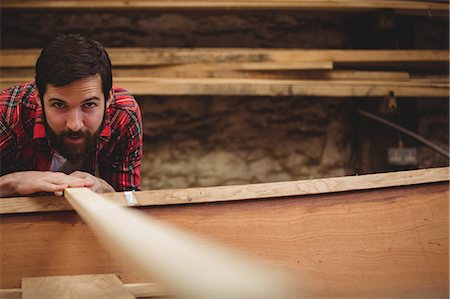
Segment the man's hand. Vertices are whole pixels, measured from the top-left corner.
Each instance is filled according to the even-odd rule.
[[[89,173],[80,171],[76,171],[68,175],[73,177],[82,179],[90,184],[89,188],[93,191],[98,193],[115,192],[114,188],[110,185],[104,180],[98,177],[93,176]]]
[[[22,171],[8,174],[0,177],[0,197],[27,195],[39,192],[50,192],[56,194],[62,194],[62,192],[65,188],[74,187],[87,187],[91,188],[93,185],[92,181],[78,177],[67,175],[61,172],[41,171]]]

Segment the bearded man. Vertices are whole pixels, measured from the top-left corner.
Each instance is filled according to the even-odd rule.
[[[133,96],[123,89],[112,85],[111,63],[108,54],[100,43],[80,35],[72,34],[60,36],[43,49],[36,63],[36,73],[35,80],[2,91],[0,101],[0,197],[53,193],[57,194],[69,187],[87,187],[97,192],[109,192],[129,190],[138,190],[140,186],[140,168],[142,153],[142,124],[139,106]]]

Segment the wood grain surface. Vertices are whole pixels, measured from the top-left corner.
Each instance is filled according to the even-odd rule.
[[[274,275],[274,269],[266,269],[260,264],[254,261],[248,256],[243,256],[207,240],[194,235],[136,210],[123,208],[98,194],[86,188],[69,188],[65,190],[64,195],[80,216],[106,248],[115,250],[139,272],[144,279],[150,279],[154,276],[167,285],[179,299],[245,299],[249,298],[268,299],[281,298],[288,299],[301,298],[300,294],[291,287],[296,284],[294,278],[290,278],[285,274]]]
[[[406,296],[410,294],[422,294],[428,298],[446,298],[448,293],[449,182],[437,183],[359,191],[255,200],[145,207],[139,210],[195,233],[259,258],[269,265],[298,274],[298,283],[311,293],[326,298],[356,296]],[[22,277],[103,273],[114,273],[125,283],[146,282],[122,260],[108,254],[97,242],[88,228],[74,212],[49,212],[41,213],[3,215],[1,221],[0,282],[1,288],[18,288]]]
[[[124,287],[119,279],[114,274],[97,274],[95,275],[83,275],[61,276],[55,276],[24,278],[22,280],[22,299],[77,299],[81,298],[98,299],[134,299],[135,297]]]
[[[229,186],[169,189],[133,192],[137,206],[148,206],[193,203],[199,203],[279,197],[314,194],[320,194],[338,192],[391,187],[446,181],[450,181],[450,168],[446,167],[382,173],[357,176],[350,176],[293,181]],[[73,210],[64,197],[48,196],[46,197],[13,197],[0,199],[0,214],[22,213],[50,211]],[[122,192],[102,194],[106,197],[124,205],[128,204]]]
[[[189,1],[183,0],[176,1],[138,0],[125,1],[123,0],[98,1],[86,0],[67,1],[49,0],[45,1],[27,0],[2,0],[0,8],[5,9],[73,9],[77,10],[84,9],[131,9],[172,10],[203,10],[228,10],[232,9],[239,10],[247,9],[258,10],[282,10],[287,9],[318,10],[341,10],[350,11],[357,10],[394,9],[397,13],[416,14],[427,14],[433,16],[441,15],[445,16],[448,11],[448,4],[435,1],[418,1],[380,0],[376,1],[366,0],[355,1],[343,0],[281,0],[257,1],[217,0],[213,1],[193,0]]]
[[[113,66],[117,67],[134,66],[170,66],[180,68],[182,64],[205,63],[210,63],[209,69],[215,64],[221,67],[226,66],[228,62],[232,64],[249,62],[256,63],[266,63],[270,65],[274,63],[287,63],[316,62],[320,64],[324,62],[343,63],[357,63],[364,64],[370,62],[382,63],[391,62],[448,62],[449,50],[334,50],[312,49],[269,49],[247,48],[107,48]],[[1,68],[24,67],[34,68],[41,49],[4,49],[0,54]]]
[[[162,95],[167,96],[190,95],[200,95],[211,96],[215,95],[228,96],[314,96],[337,97],[385,97],[392,93],[399,97],[428,97],[447,98],[449,94],[449,87],[447,83],[440,83],[410,80],[401,84],[397,81],[390,83],[386,81],[353,81],[343,80],[339,82],[335,80],[330,81],[324,80],[289,80],[234,78],[192,78],[188,79],[182,78],[125,78],[115,77],[115,84],[126,89],[134,95]],[[5,89],[33,79],[31,78],[0,78],[0,89]]]

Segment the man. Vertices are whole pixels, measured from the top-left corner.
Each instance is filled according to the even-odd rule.
[[[140,168],[142,153],[142,125],[139,107],[133,96],[123,89],[112,85],[111,62],[105,49],[97,42],[79,35],[72,34],[59,37],[42,50],[36,64],[36,80],[1,91],[0,103],[0,197],[50,193],[61,194],[66,187],[87,187],[97,192],[108,192],[139,189],[140,183]]]

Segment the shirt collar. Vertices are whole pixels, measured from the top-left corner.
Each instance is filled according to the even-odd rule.
[[[46,133],[44,123],[44,116],[42,108],[39,100],[37,100],[37,108],[35,111],[35,119],[33,131],[33,140],[46,138]]]

